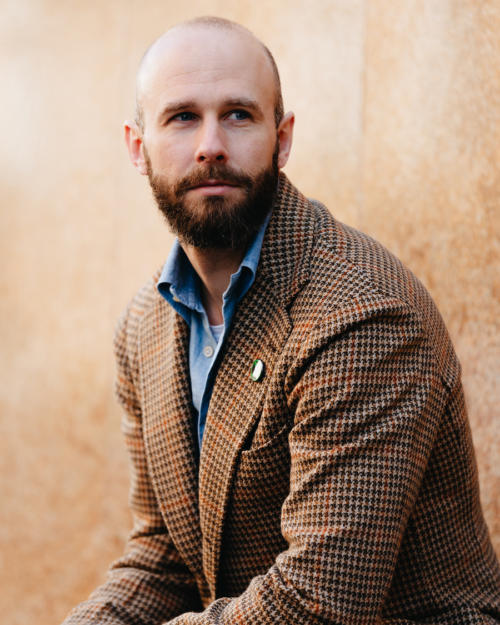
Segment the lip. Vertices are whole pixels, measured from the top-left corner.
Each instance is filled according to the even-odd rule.
[[[207,179],[196,185],[190,188],[193,189],[211,187],[225,186],[232,187],[236,186],[234,184],[224,180],[212,179]]]
[[[237,187],[237,185],[224,180],[211,179],[207,179],[196,185],[197,186],[190,187],[189,191],[199,191],[206,194],[213,195],[218,195],[223,194],[229,191],[229,190]]]

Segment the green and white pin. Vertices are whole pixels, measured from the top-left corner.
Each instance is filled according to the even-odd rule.
[[[261,380],[264,374],[265,368],[263,361],[259,359],[254,359],[251,370],[251,374],[250,376],[252,380],[256,382]]]

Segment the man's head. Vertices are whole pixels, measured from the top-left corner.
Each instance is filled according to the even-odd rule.
[[[278,171],[287,161],[291,145],[294,114],[283,115],[281,92],[276,66],[267,48],[242,26],[217,18],[199,18],[170,29],[149,48],[141,64],[137,80],[137,121],[125,124],[126,138],[132,162],[142,174],[148,175],[155,196],[171,227],[185,243],[203,248],[242,248],[262,222],[270,207],[277,183]]]

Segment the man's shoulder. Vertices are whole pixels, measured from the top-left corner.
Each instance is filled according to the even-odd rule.
[[[429,293],[412,271],[382,244],[367,234],[337,220],[324,205],[315,200],[310,200],[316,213],[316,232],[311,261],[311,286],[318,288],[333,301],[338,303],[355,301],[361,302],[394,300],[411,309],[428,313],[428,306],[435,308]]]
[[[396,299],[405,305],[418,308],[422,305],[426,306],[430,298],[425,288],[407,267],[381,244],[371,237],[337,220],[326,206],[314,199],[307,199],[286,177],[282,175],[274,212],[271,220],[263,255],[265,267],[270,278],[275,274],[280,278],[273,281],[276,290],[285,289],[289,292],[308,281],[310,290],[317,289],[318,296],[325,305],[339,306],[354,299],[375,301],[381,299]]]
[[[368,235],[335,219],[326,207],[315,200],[310,200],[311,208],[314,212],[314,243],[311,250],[309,280],[295,301],[291,314],[309,329],[316,324],[318,333],[328,327],[334,334],[359,323],[369,322],[375,318],[387,317],[388,323],[395,323],[399,319],[409,323],[415,334],[425,338],[431,346],[442,371],[447,370],[451,378],[456,379],[459,368],[449,336],[442,318],[430,294],[413,272],[383,245]]]

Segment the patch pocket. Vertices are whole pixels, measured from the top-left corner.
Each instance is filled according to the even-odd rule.
[[[236,475],[238,486],[243,488],[248,487],[253,489],[262,488],[266,492],[270,486],[277,486],[277,482],[283,482],[288,488],[290,464],[290,454],[288,440],[289,424],[285,424],[281,430],[270,439],[255,447],[242,451]]]

